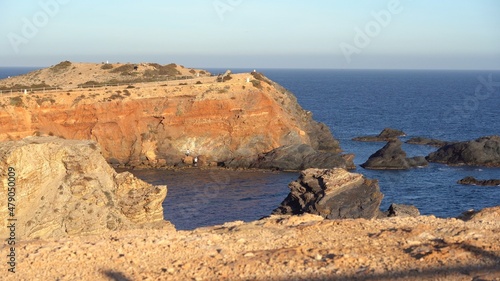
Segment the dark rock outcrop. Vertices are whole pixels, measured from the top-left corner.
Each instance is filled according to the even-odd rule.
[[[385,128],[379,135],[375,136],[365,136],[357,137],[353,138],[354,141],[371,142],[381,142],[394,140],[401,136],[406,136],[406,134],[402,131],[394,129],[389,128]]]
[[[361,166],[366,169],[387,170],[401,170],[408,169],[416,167],[427,166],[428,164],[424,157],[420,157],[406,158],[406,153],[401,149],[402,142],[399,140],[394,140],[389,142],[381,149],[369,157],[369,159],[364,163]]]
[[[265,169],[291,170],[298,171],[310,168],[319,168],[323,169],[340,168],[350,169],[354,167],[352,161],[352,157],[345,156],[332,152],[319,151],[308,145],[304,144],[294,145],[283,146],[266,153],[259,155],[257,159],[249,166],[250,168]],[[231,161],[226,165],[228,167],[247,164],[251,159],[236,159]]]
[[[454,142],[449,142],[435,139],[420,137],[415,137],[406,141],[406,143],[411,144],[422,145],[426,145],[436,147],[442,147],[446,145],[452,144]]]
[[[365,178],[362,174],[350,173],[343,169],[308,169],[301,172],[299,179],[289,184],[291,192],[281,204],[281,206],[274,210],[272,214],[283,214],[296,215],[306,213],[316,214],[328,219],[363,218],[368,219],[376,218],[379,213],[379,207],[384,195],[379,191],[378,181]]]
[[[420,216],[420,212],[419,211],[416,207],[412,205],[408,205],[398,204],[392,203],[389,208],[388,211],[388,217],[416,217]]]
[[[447,145],[432,153],[425,158],[430,162],[441,163],[451,165],[464,165],[477,166],[500,167],[500,136],[487,136],[475,140],[463,142],[459,142]]]
[[[457,182],[458,184],[467,185],[487,186],[500,186],[500,179],[480,180],[470,176],[469,176],[462,179]]]

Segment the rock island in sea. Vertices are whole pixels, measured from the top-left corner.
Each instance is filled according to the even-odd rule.
[[[159,167],[182,164],[186,157],[198,157],[205,165],[230,163],[242,167],[263,165],[267,167],[289,169],[297,151],[306,158],[297,168],[313,166],[315,154],[323,166],[331,158],[338,168],[349,167],[352,156],[339,157],[340,147],[326,126],[314,121],[309,113],[301,109],[292,95],[278,85],[257,73],[235,74],[213,77],[203,70],[190,69],[175,65],[140,64],[136,65],[80,64],[64,62],[50,68],[0,82],[0,175],[3,186],[7,186],[9,167],[16,167],[16,245],[1,244],[2,253],[14,252],[16,273],[1,273],[10,280],[142,280],[354,280],[498,280],[500,276],[500,227],[498,207],[468,213],[460,219],[439,219],[432,216],[396,217],[374,219],[381,196],[376,182],[343,170],[308,170],[296,183],[276,215],[248,223],[238,221],[189,231],[177,231],[163,219],[161,202],[167,193],[166,186],[152,186],[127,173],[118,174],[106,163],[134,167]],[[345,218],[344,206],[331,203],[334,198],[356,198],[342,195],[345,190],[362,189],[364,185],[372,187],[372,204],[349,204],[370,210],[368,215],[358,215],[359,219],[329,220],[337,212]],[[289,207],[293,211],[296,204],[301,215],[283,215]],[[0,216],[5,226],[10,213],[3,207]],[[7,202],[8,192],[4,188],[0,192],[0,202]],[[4,227],[0,233],[4,242],[11,233]],[[302,210],[314,210],[318,216]],[[107,75],[92,76],[95,72]]]

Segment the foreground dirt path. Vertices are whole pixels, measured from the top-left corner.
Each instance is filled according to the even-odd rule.
[[[95,236],[78,237],[56,241],[34,241],[17,244],[17,251],[19,256],[16,275],[8,274],[6,269],[1,275],[3,280],[500,280],[500,207],[483,211],[467,222],[455,219],[441,219],[425,216],[414,218],[395,218],[368,221],[362,220],[325,221],[318,217],[310,215],[295,217],[274,217],[250,223],[235,222],[193,231],[155,230],[137,230],[111,233]]]

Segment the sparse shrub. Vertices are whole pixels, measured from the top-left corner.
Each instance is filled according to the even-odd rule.
[[[100,86],[100,83],[96,81],[90,80],[92,81],[88,81],[82,84],[79,84],[78,86],[83,88],[90,87]]]
[[[201,81],[197,81],[196,84],[198,84],[198,85],[203,83]]]
[[[252,72],[251,74],[254,78],[255,79],[266,83],[270,85],[271,85],[271,81],[265,77],[262,73],[256,72]]]
[[[166,65],[162,65],[155,63],[148,64],[154,68],[159,72],[156,74],[161,75],[166,75],[171,76],[180,75],[181,73],[176,69],[177,67],[177,65],[173,63]]]
[[[149,69],[145,71],[144,74],[145,77],[154,77],[159,75],[159,70],[156,69],[154,70]]]
[[[126,89],[123,91],[125,96],[129,96],[132,94],[127,90]]]
[[[132,89],[136,87],[132,85],[130,85],[126,87],[128,88],[126,89]]]
[[[261,81],[257,80],[251,80],[252,85],[257,88],[260,89],[262,89]]]
[[[198,73],[200,73],[200,75],[205,75],[206,73],[206,72],[202,70]]]
[[[77,104],[82,100],[86,98],[86,96],[82,94],[82,95],[76,98],[75,99],[73,102],[73,106]]]
[[[232,79],[232,76],[229,74],[223,77],[223,82],[224,82],[228,81]]]
[[[101,69],[106,70],[113,69],[113,65],[111,64],[103,64],[101,67]]]
[[[114,94],[110,96],[109,99],[113,100],[118,99],[124,99],[124,97],[119,94]]]
[[[189,85],[187,83],[179,83],[180,87],[181,86]]]
[[[24,104],[21,96],[17,96],[15,97],[11,97],[10,100],[10,104],[11,106],[20,107],[24,106]]]
[[[72,64],[70,61],[63,61],[58,64],[51,67],[51,70],[55,72],[60,72],[65,70],[69,68]]]
[[[112,73],[119,73],[122,75],[127,75],[134,71],[135,65],[131,64],[124,64],[110,71]]]
[[[189,72],[189,73],[194,74],[197,72],[193,69],[192,68]]]
[[[45,97],[43,98],[38,98],[36,101],[39,106],[40,106],[45,102],[51,102],[49,103],[54,104],[56,102],[53,98]]]

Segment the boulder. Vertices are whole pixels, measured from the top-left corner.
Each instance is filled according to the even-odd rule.
[[[467,185],[490,186],[500,186],[500,179],[480,180],[470,176],[469,176],[462,179],[457,182],[458,184]]]
[[[385,128],[379,135],[375,136],[365,136],[357,137],[353,138],[354,141],[371,142],[381,142],[394,140],[398,139],[398,137],[402,136],[406,136],[406,134],[402,131],[394,129],[389,128]]]
[[[449,165],[464,165],[477,166],[500,167],[500,136],[486,136],[475,140],[463,142],[459,142],[447,145],[428,155],[426,158],[429,162],[441,163]]]
[[[369,159],[364,163],[360,166],[366,169],[385,170],[401,170],[408,169],[416,167],[426,166],[429,164],[424,157],[418,156],[420,157],[407,158],[405,151],[401,148],[402,142],[398,139],[389,142],[381,149],[369,157]]]
[[[297,215],[307,213],[318,215],[328,219],[336,219],[359,218],[371,219],[377,217],[379,213],[379,207],[384,195],[379,191],[378,181],[365,178],[362,174],[350,173],[344,169],[336,168],[334,169],[308,169],[301,172],[299,178],[295,181],[289,184],[290,192],[278,208],[273,211],[273,214]]]
[[[446,145],[450,144],[453,142],[449,142],[435,139],[420,137],[415,137],[406,141],[406,143],[411,144],[422,145],[426,145],[436,147],[442,147]]]
[[[408,205],[398,204],[392,203],[394,204],[391,204],[388,210],[388,217],[416,217],[420,216],[420,212],[419,211],[416,207],[412,205]]]
[[[96,234],[111,230],[138,228],[162,227],[168,224],[164,221],[162,204],[167,193],[167,186],[154,186],[136,178],[128,172],[118,174],[105,160],[99,146],[93,141],[66,140],[54,137],[29,137],[20,141],[0,143],[0,177],[4,186],[12,181],[16,192],[8,194],[6,189],[0,189],[0,201],[7,202],[8,195],[15,198],[15,208],[11,214],[5,211],[0,212],[0,220],[6,222],[8,218],[17,218],[16,238],[21,240],[39,238],[57,238],[71,235]],[[7,237],[7,228],[0,228],[0,237]]]
[[[259,155],[257,159],[250,165],[250,168],[265,169],[292,170],[297,171],[312,168],[320,168],[324,169],[337,168],[350,168],[354,167],[352,160],[353,157],[347,156],[344,157],[338,153],[330,152],[318,151],[309,145],[303,144],[298,145],[293,145],[283,146],[266,153]],[[240,159],[239,164],[243,163]]]
[[[474,221],[478,222],[485,221],[497,221],[500,216],[500,206],[496,206],[496,207],[485,208],[481,210],[477,210],[471,209],[463,213],[457,217],[459,219],[465,221]]]

